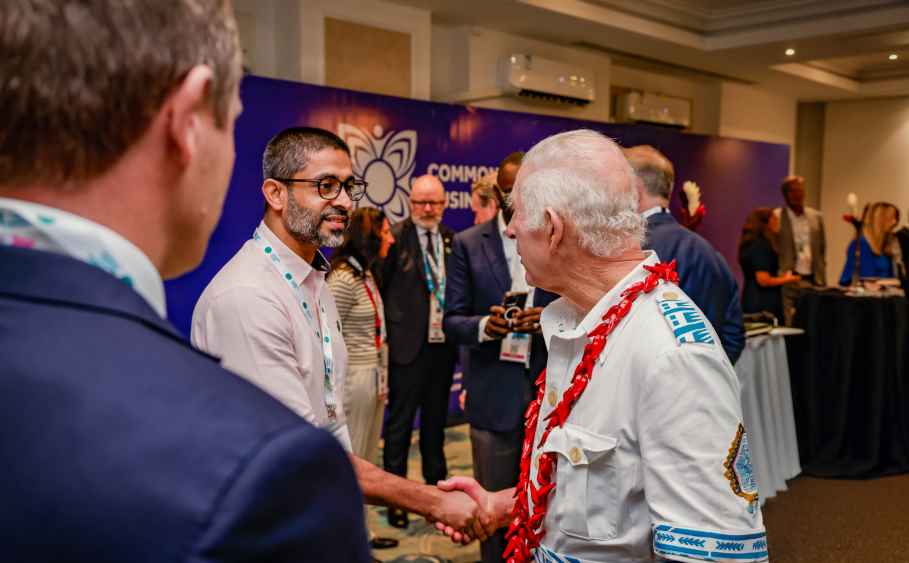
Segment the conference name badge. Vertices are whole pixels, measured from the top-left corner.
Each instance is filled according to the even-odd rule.
[[[445,343],[445,335],[443,329],[443,312],[441,307],[435,294],[431,294],[430,302],[428,340],[429,343]]]
[[[529,334],[517,333],[511,332],[501,341],[500,358],[501,361],[506,361],[527,364],[529,360],[531,339]]]

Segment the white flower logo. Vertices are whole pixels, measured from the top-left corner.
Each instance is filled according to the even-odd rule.
[[[415,165],[415,156],[417,144],[417,133],[413,130],[390,131],[385,134],[381,126],[375,124],[372,134],[358,127],[341,122],[338,129],[338,134],[350,147],[354,175],[369,183],[366,196],[359,204],[382,209],[393,223],[407,218],[410,214],[409,198],[411,178]]]

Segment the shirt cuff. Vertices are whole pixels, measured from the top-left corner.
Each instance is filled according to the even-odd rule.
[[[347,453],[352,453],[352,441],[350,436],[348,427],[346,423],[335,423],[325,427],[338,441],[342,446]]]
[[[480,320],[478,324],[478,342],[481,343],[492,341],[497,339],[488,335],[485,330],[488,321],[490,316],[486,315]]]

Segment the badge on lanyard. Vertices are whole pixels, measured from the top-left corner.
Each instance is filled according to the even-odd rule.
[[[531,338],[529,334],[511,332],[501,341],[500,360],[526,364],[529,363]]]
[[[424,272],[428,291],[430,295],[428,329],[428,343],[445,343],[445,336],[443,329],[443,314],[445,303],[446,274],[441,242],[442,236],[437,236],[435,244],[435,256],[440,258],[436,259],[428,256],[428,252],[423,251]]]
[[[501,342],[499,360],[520,363],[529,367],[529,363],[532,339],[530,334],[513,332],[509,332]],[[532,303],[533,295],[532,287],[529,291],[509,291],[505,296],[503,304],[506,308],[505,317],[511,326],[513,315],[523,309],[528,309]]]
[[[428,334],[428,342],[433,343],[445,343],[445,335],[443,331],[443,311],[438,299],[433,292],[430,297],[429,329]]]

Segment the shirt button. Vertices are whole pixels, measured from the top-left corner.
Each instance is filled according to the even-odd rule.
[[[581,454],[580,450],[576,447],[572,447],[569,453],[569,458],[573,464],[577,464],[581,459]]]
[[[550,406],[551,407],[555,407],[557,404],[558,400],[558,396],[555,390],[551,388],[548,392],[548,402]]]

